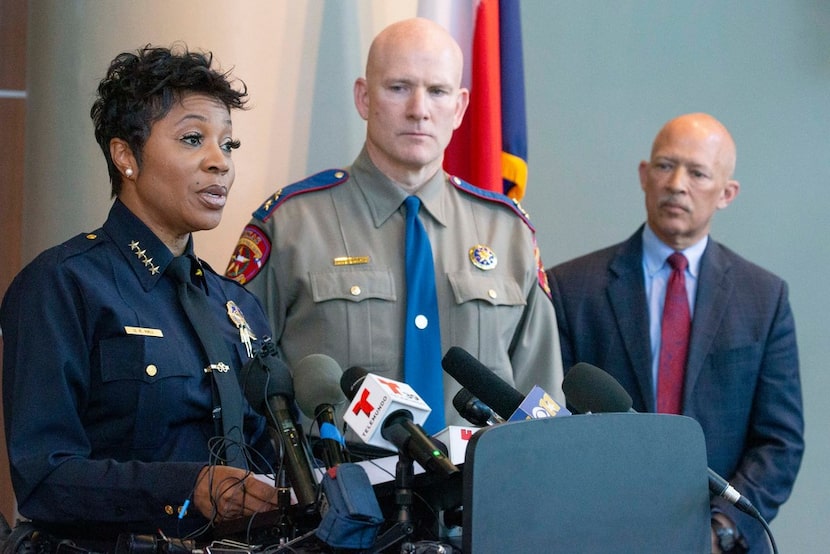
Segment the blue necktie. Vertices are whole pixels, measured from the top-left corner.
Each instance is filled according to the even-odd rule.
[[[418,215],[421,202],[416,196],[409,196],[404,203],[406,210],[406,238],[405,255],[407,296],[406,301],[404,364],[405,380],[433,410],[423,427],[431,435],[445,428],[443,384],[443,375],[441,363],[441,340],[433,258],[429,238]]]

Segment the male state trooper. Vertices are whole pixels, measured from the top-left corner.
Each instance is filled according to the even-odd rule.
[[[562,369],[556,321],[530,223],[521,209],[505,196],[484,191],[442,172],[443,153],[466,110],[470,93],[460,86],[463,59],[460,48],[443,28],[426,19],[410,19],[390,25],[375,38],[369,53],[365,78],[356,79],[354,90],[355,105],[368,126],[364,148],[349,169],[324,171],[276,192],[256,212],[244,230],[226,272],[258,295],[265,305],[281,354],[290,367],[312,352],[331,356],[344,368],[359,366],[379,375],[403,382],[404,332],[406,308],[404,200],[414,194],[422,201],[420,216],[429,237],[434,258],[442,352],[459,345],[524,395],[537,384],[564,405],[561,391]],[[463,424],[450,401],[462,386],[443,373],[444,409],[447,424]]]

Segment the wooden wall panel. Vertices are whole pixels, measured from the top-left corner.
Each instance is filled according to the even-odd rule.
[[[0,0],[0,54],[0,89],[24,90],[25,86],[25,75],[27,15],[28,0]]]
[[[21,262],[21,240],[23,193],[25,124],[25,99],[16,99],[0,98],[0,127],[2,131],[4,145],[0,150],[0,193],[2,200],[0,204],[0,275],[0,291],[4,292],[14,276],[19,271]]]

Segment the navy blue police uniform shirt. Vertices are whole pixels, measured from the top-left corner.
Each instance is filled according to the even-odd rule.
[[[44,251],[17,276],[5,295],[0,313],[4,341],[3,390],[6,435],[13,483],[21,514],[36,521],[57,522],[93,521],[127,525],[132,531],[162,529],[174,534],[206,523],[193,507],[180,522],[177,512],[192,492],[199,470],[212,461],[209,439],[216,434],[211,414],[213,403],[210,376],[202,369],[208,364],[197,336],[179,303],[175,281],[163,273],[173,256],[167,247],[117,199],[102,228]],[[238,329],[227,313],[229,300],[239,308],[257,340],[271,333],[259,301],[237,283],[218,275],[204,265],[204,286],[216,315],[216,325],[229,347],[232,366],[238,371],[249,358]],[[262,418],[245,406],[245,441],[272,462],[275,458]],[[192,237],[186,249],[192,254]]]

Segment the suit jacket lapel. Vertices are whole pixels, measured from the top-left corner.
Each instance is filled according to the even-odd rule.
[[[713,341],[718,332],[734,284],[730,276],[730,262],[723,254],[722,246],[710,238],[709,242],[701,260],[695,305],[691,331],[689,350],[684,387],[684,405],[692,405],[686,401],[694,392],[695,385],[701,373],[706,356],[711,350]]]
[[[617,326],[622,337],[632,371],[636,376],[641,396],[649,411],[654,411],[652,390],[650,342],[648,326],[648,316],[642,271],[642,227],[622,245],[608,267],[611,274],[607,291],[608,299],[613,311]]]

